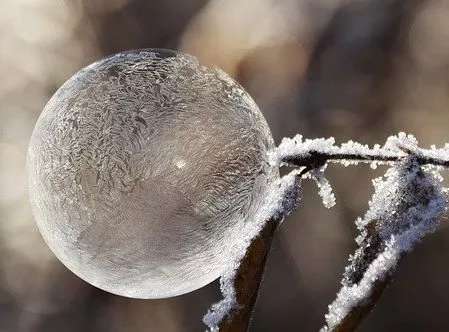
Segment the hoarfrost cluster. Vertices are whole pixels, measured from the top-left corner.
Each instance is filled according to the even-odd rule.
[[[312,170],[310,173],[306,174],[306,177],[312,178],[315,182],[318,188],[318,193],[322,200],[323,204],[326,208],[332,208],[336,203],[336,199],[331,185],[328,179],[325,177],[324,172],[326,166],[320,167],[322,168]]]
[[[370,297],[376,282],[385,280],[395,268],[402,255],[409,251],[427,234],[435,231],[440,222],[440,218],[447,209],[447,190],[441,186],[440,178],[430,171],[423,170],[416,157],[412,155],[398,165],[392,167],[386,172],[385,176],[374,180],[375,192],[369,204],[369,209],[364,218],[356,221],[360,234],[356,240],[360,247],[354,256],[350,257],[350,264],[346,269],[342,287],[335,300],[329,307],[329,312],[326,316],[327,325],[322,331],[333,330],[348,314],[352,309],[362,301],[367,301]],[[371,262],[361,261],[369,259],[366,251],[373,245],[377,246],[377,256]],[[364,263],[366,265],[366,269],[358,282],[354,282],[354,276],[360,270]],[[373,241],[372,236],[376,236],[379,238]]]

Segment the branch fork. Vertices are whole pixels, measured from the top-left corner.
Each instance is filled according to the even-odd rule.
[[[374,181],[376,190],[370,203],[370,208],[363,219],[358,219],[356,223],[360,232],[357,240],[359,247],[351,257],[342,280],[342,287],[335,300],[329,307],[325,325],[320,331],[354,331],[377,302],[401,259],[425,235],[435,230],[438,226],[440,218],[447,209],[447,191],[439,182],[441,169],[449,167],[449,144],[442,148],[421,149],[413,136],[400,133],[389,138],[383,147],[377,145],[372,148],[352,141],[336,146],[334,138],[322,139],[304,139],[299,135],[291,139],[287,138],[283,140],[277,149],[270,154],[270,162],[275,167],[286,166],[296,168],[274,185],[274,198],[271,208],[266,210],[260,230],[250,241],[236,268],[229,275],[221,277],[221,284],[233,288],[231,303],[236,304],[214,316],[214,311],[220,311],[220,303],[230,303],[230,299],[225,299],[230,290],[223,291],[225,298],[209,311],[204,320],[212,331],[241,332],[247,331],[264,271],[264,267],[275,231],[282,220],[296,209],[300,198],[301,179],[309,177],[316,181],[325,205],[330,208],[335,202],[330,185],[324,175],[324,171],[329,163],[338,163],[347,166],[361,163],[371,163],[374,169],[379,164],[391,166],[385,176]]]

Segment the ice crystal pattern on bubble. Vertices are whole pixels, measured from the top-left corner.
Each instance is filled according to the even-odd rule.
[[[270,131],[256,104],[242,88],[222,71],[201,66],[194,57],[167,50],[140,50],[118,54],[90,65],[73,76],[59,89],[47,104],[33,132],[28,157],[30,195],[34,214],[43,237],[60,260],[77,275],[96,286],[113,293],[137,298],[154,298],[178,295],[201,287],[219,277],[228,268],[230,251],[240,240],[239,234],[252,219],[260,205],[270,183],[278,177],[277,169],[269,166],[266,152],[274,146]]]

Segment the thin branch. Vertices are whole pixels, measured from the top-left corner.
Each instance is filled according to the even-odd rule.
[[[324,152],[311,150],[307,155],[294,156],[288,156],[282,159],[284,163],[294,167],[308,167],[308,169],[318,168],[328,162],[352,161],[369,163],[374,161],[381,163],[394,163],[402,160],[411,154],[415,154],[419,163],[423,165],[429,164],[436,166],[449,167],[449,160],[430,156],[423,154],[418,154],[414,151],[401,147],[405,154],[393,154],[377,153],[367,154],[345,153]],[[431,150],[421,150],[424,151],[433,151]]]
[[[392,278],[390,273],[386,278],[375,281],[373,285],[371,296],[364,301],[360,303],[351,310],[341,321],[339,325],[332,329],[333,332],[351,332],[356,330],[364,319],[366,318],[380,299],[382,295],[384,290],[390,283]]]
[[[312,150],[308,152],[308,155],[304,155],[296,156],[294,155],[283,158],[282,161],[290,166],[299,167],[306,167],[317,168],[323,165],[327,162],[336,162],[340,161],[347,160],[362,162],[371,162],[375,161],[382,162],[396,162],[405,156],[401,155],[392,155],[370,154],[372,155],[364,154],[344,153],[322,152]]]
[[[350,332],[355,330],[379,300],[385,287],[389,284],[401,260],[425,235],[435,231],[440,222],[440,218],[447,209],[447,197],[434,174],[423,170],[421,162],[426,159],[421,159],[417,156],[411,155],[401,164],[390,169],[384,177],[375,181],[375,192],[370,202],[370,207],[363,219],[358,219],[357,224],[360,234],[357,239],[359,246],[354,255],[350,257],[350,264],[346,267],[342,283],[342,287],[333,303],[329,307],[329,312],[326,316],[326,324],[322,331],[343,332]]]
[[[360,282],[372,263],[385,249],[385,244],[381,239],[378,233],[373,226],[374,222],[367,226],[367,234],[360,246],[353,257],[350,265],[346,269],[342,282],[342,285],[349,287],[356,285]],[[355,331],[360,324],[368,315],[380,299],[384,290],[390,283],[392,279],[392,275],[393,271],[389,271],[383,279],[379,279],[374,282],[372,286],[371,295],[363,301],[361,301],[350,310],[331,331],[336,332],[350,332]]]
[[[274,183],[271,194],[267,198],[267,204],[261,212],[259,219],[264,221],[259,232],[251,239],[244,255],[239,260],[237,270],[229,271],[220,278],[222,293],[224,297],[221,301],[213,305],[203,319],[204,323],[209,327],[210,331],[243,332],[247,331],[262,279],[266,262],[271,246],[272,239],[277,228],[284,218],[296,209],[301,195],[301,174],[298,170],[294,170]]]
[[[270,250],[273,237],[276,230],[279,224],[279,220],[273,217],[271,220],[267,221],[259,235],[253,240],[244,257],[238,269],[236,278],[234,280],[234,286],[236,293],[236,299],[239,306],[231,311],[227,319],[220,321],[219,328],[219,332],[243,332],[247,331],[250,323],[251,317],[257,298],[265,267],[265,264]]]
[[[285,190],[283,208],[278,215],[272,216],[265,224],[261,232],[251,242],[232,282],[235,290],[235,299],[238,305],[231,310],[217,325],[220,332],[243,332],[247,331],[262,279],[266,262],[274,234],[281,220],[294,209],[298,195],[300,179],[312,171],[320,168],[329,162],[341,163],[364,162],[374,162],[382,164],[394,164],[400,162],[413,155],[418,164],[423,165],[428,164],[438,166],[449,167],[449,158],[446,158],[448,150],[426,150],[404,144],[398,144],[396,150],[378,147],[371,149],[365,146],[357,145],[358,152],[354,152],[354,148],[347,145],[335,146],[332,139],[326,141],[320,140],[319,144],[326,143],[323,149],[315,148],[317,142],[312,140],[302,142],[302,137],[297,141],[287,141],[283,143],[290,146],[282,151],[282,143],[278,150],[278,162],[283,165],[301,168],[296,174],[296,179],[290,190]],[[373,285],[370,297],[356,305],[341,321],[332,331],[345,332],[354,331],[364,317],[368,314],[379,299],[384,289],[390,281],[390,276],[387,272],[385,278],[377,280]],[[354,269],[346,274],[344,282],[348,285],[357,284],[365,273],[371,263],[385,248],[385,242],[375,242],[375,232],[364,240],[369,242],[359,258],[352,262]],[[294,148],[290,150],[292,143],[299,148],[299,154]],[[438,156],[440,151],[445,151],[442,158]]]

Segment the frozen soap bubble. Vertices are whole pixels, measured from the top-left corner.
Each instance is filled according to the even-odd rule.
[[[201,66],[194,57],[173,51],[148,49],[121,53],[95,63],[78,72],[59,89],[47,104],[36,125],[31,140],[28,155],[29,189],[33,212],[40,231],[52,251],[70,270],[91,284],[112,293],[135,298],[160,298],[178,295],[198,289],[219,277],[228,266],[230,253],[245,225],[254,221],[252,217],[263,202],[271,182],[278,177],[278,171],[267,163],[267,151],[273,147],[273,141],[265,119],[252,99],[241,87],[222,71]]]

